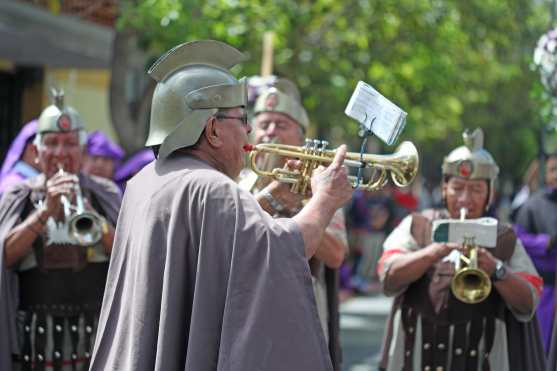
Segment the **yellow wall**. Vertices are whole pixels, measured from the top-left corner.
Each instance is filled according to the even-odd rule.
[[[13,72],[13,71],[15,68],[15,64],[9,60],[3,59],[0,58],[0,70],[4,71]]]
[[[114,131],[111,126],[111,122],[109,112],[109,94],[110,74],[110,70],[80,69],[61,69],[45,68],[45,78],[43,100],[43,106],[45,107],[50,104],[50,96],[49,89],[53,87],[64,90],[65,96],[65,102],[76,109],[80,114],[85,122],[87,131],[101,130],[112,139],[117,142],[117,138]]]

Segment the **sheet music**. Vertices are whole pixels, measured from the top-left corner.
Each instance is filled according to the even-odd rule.
[[[464,220],[452,219],[441,219],[433,221],[432,232],[432,241],[437,242],[448,242],[463,243],[465,238],[474,237],[476,244],[483,247],[495,248],[497,240],[497,231],[498,221],[490,216],[477,219],[468,219]]]
[[[370,85],[362,81],[359,81],[353,94],[345,110],[346,114],[360,122],[365,128],[372,131],[379,138],[389,145],[394,143],[397,139],[405,125],[407,115],[408,114],[382,95]]]

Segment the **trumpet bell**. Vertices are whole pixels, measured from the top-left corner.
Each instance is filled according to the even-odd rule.
[[[395,152],[398,163],[398,167],[393,167],[396,169],[391,172],[391,178],[394,184],[400,187],[405,187],[411,183],[417,175],[419,167],[419,156],[416,147],[410,142],[405,141],[399,146]]]
[[[69,234],[82,246],[90,246],[95,244],[100,241],[102,234],[101,223],[99,219],[94,213],[84,212],[79,214],[75,214],[69,221]]]
[[[454,296],[461,301],[468,304],[476,304],[482,302],[490,295],[492,288],[492,284],[490,279],[484,271],[476,268],[467,267],[457,271],[451,283],[451,289]]]

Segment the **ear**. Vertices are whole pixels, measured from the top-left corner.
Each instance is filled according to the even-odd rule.
[[[37,146],[33,143],[31,143],[29,147],[32,155],[33,155],[34,159],[34,163],[37,164],[39,163],[39,152]]]
[[[203,134],[208,143],[211,147],[218,148],[222,147],[224,143],[224,132],[223,127],[217,124],[217,119],[212,115],[208,120]]]
[[[487,194],[486,201],[484,209],[486,211],[488,211],[490,206],[492,205],[495,200],[496,196],[496,191],[494,188],[492,191],[492,187],[496,186],[489,181],[487,181]]]
[[[442,199],[444,200],[446,199],[448,184],[448,182],[444,181],[442,181]]]
[[[447,201],[448,185],[448,181],[442,180],[442,181],[441,185],[442,197],[441,201],[445,208],[447,208]]]

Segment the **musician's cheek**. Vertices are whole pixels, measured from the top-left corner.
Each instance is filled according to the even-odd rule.
[[[75,174],[79,173],[79,172],[81,165],[82,152],[81,152],[80,148],[77,148],[70,150],[67,155],[67,164],[68,166],[67,171],[72,173]]]

